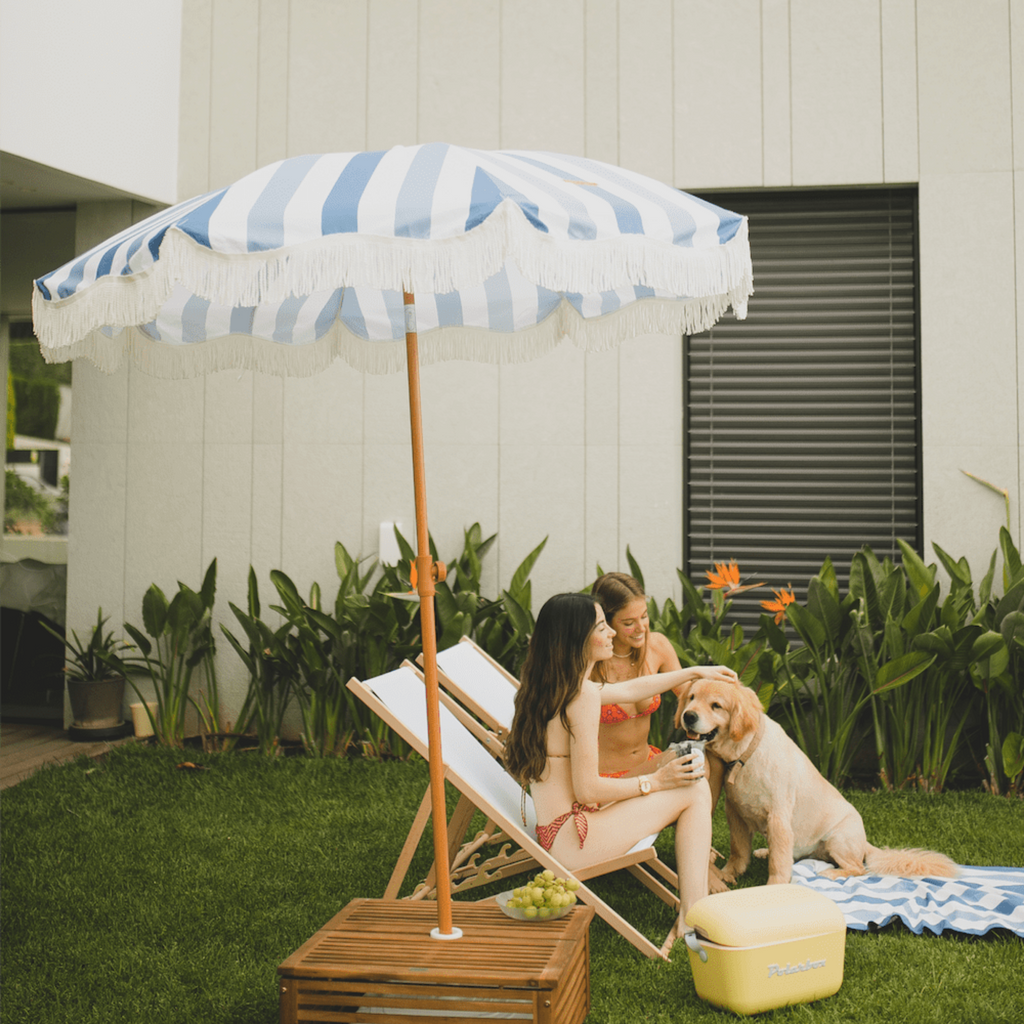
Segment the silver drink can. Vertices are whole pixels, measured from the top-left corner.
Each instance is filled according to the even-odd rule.
[[[678,758],[692,753],[694,756],[691,764],[696,769],[704,767],[705,759],[704,749],[706,744],[705,740],[686,740],[671,744],[670,748]]]

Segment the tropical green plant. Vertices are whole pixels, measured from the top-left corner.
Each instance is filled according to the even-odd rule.
[[[292,626],[286,621],[275,629],[262,620],[258,583],[254,568],[249,568],[246,612],[229,601],[229,606],[246,636],[246,646],[221,623],[221,630],[247,669],[249,680],[246,696],[238,716],[236,732],[241,735],[254,728],[259,751],[271,757],[278,752],[284,716],[292,696],[292,680],[295,675],[295,666],[291,663],[285,640]]]
[[[123,674],[116,659],[130,647],[123,639],[114,637],[113,631],[104,631],[107,620],[99,607],[97,614],[97,620],[86,640],[80,639],[76,631],[72,629],[70,638],[65,634],[54,629],[40,617],[40,624],[51,634],[63,643],[68,654],[63,671],[68,679],[89,682]]]
[[[36,489],[13,470],[7,469],[5,475],[4,533],[16,533],[23,529],[25,523],[37,523],[38,527],[28,527],[44,534],[56,534],[66,531],[68,490],[67,475],[61,479],[61,495],[52,496]]]
[[[827,558],[818,573],[808,582],[806,606],[791,601],[782,612],[803,643],[793,649],[780,626],[769,615],[762,616],[762,625],[774,653],[780,658],[777,672],[765,657],[759,660],[759,673],[773,685],[774,707],[786,723],[792,735],[823,776],[837,786],[848,780],[856,752],[867,731],[862,711],[870,700],[870,692],[861,682],[853,649],[857,597],[852,592],[841,598],[832,559]]]
[[[213,652],[214,641],[211,624],[216,585],[216,559],[212,560],[205,576],[199,593],[179,581],[178,591],[170,601],[156,583],[152,584],[143,597],[142,610],[144,632],[129,622],[124,622],[124,628],[134,642],[139,654],[111,660],[123,666],[129,683],[146,706],[157,742],[171,746],[183,746],[188,706],[193,706],[201,717],[214,711],[220,714],[215,675],[207,678],[207,691],[200,702],[191,697],[190,689],[194,672]],[[137,674],[148,676],[153,688],[157,708],[154,716],[147,699],[132,677]]]
[[[514,572],[508,588],[502,591],[501,596],[497,601],[487,603],[474,619],[472,636],[480,646],[514,675],[518,675],[535,627],[535,618],[532,606],[532,583],[528,577],[547,543],[547,536],[523,559]]]
[[[988,630],[986,637],[998,632],[1003,646],[989,640],[987,657],[979,657],[970,667],[973,684],[984,699],[985,766],[988,776],[986,784],[993,793],[1024,792],[1024,570],[1019,553],[1008,530],[1000,529],[1000,547],[1003,557],[1004,595],[1000,598],[990,595],[996,557],[995,551],[988,572],[980,587],[981,608],[975,618]]]
[[[882,780],[887,785],[898,787],[911,784],[928,791],[939,791],[945,787],[963,743],[964,729],[970,717],[972,678],[1004,646],[1001,636],[985,626],[985,606],[990,594],[995,558],[980,588],[984,607],[977,607],[970,569],[965,559],[953,560],[938,544],[933,546],[950,578],[950,592],[940,604],[940,585],[936,580],[937,566],[927,565],[907,543],[900,541],[903,568],[907,576],[907,608],[896,629],[890,627],[884,646],[892,660],[881,666],[874,682],[874,694],[886,696],[884,719],[876,717],[876,733],[882,765]]]
[[[10,450],[14,448],[16,431],[16,413],[17,401],[11,374],[7,372],[7,405],[6,428],[6,439],[5,450]]]

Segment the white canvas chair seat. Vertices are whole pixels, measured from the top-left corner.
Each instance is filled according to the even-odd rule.
[[[465,707],[486,725],[503,745],[514,716],[514,701],[520,683],[470,638],[464,636],[460,642],[437,654],[440,683]]]
[[[442,691],[439,709],[445,777],[459,791],[460,799],[449,824],[449,854],[452,894],[542,866],[561,876],[573,875],[581,882],[624,867],[676,911],[678,907],[676,875],[659,860],[653,845],[657,835],[648,836],[622,855],[572,873],[537,843],[534,830],[536,821],[531,798],[526,795],[526,828],[521,821],[522,789],[495,758],[482,739],[467,727],[468,714]],[[423,757],[428,755],[425,685],[416,666],[407,661],[398,669],[366,681],[350,680],[347,687]],[[397,898],[430,815],[430,792],[428,787],[386,890],[384,898]],[[577,895],[646,956],[660,957],[660,950],[584,884]],[[485,829],[464,842],[473,815],[479,811],[488,820]],[[411,898],[420,898],[433,892],[434,869]],[[501,843],[499,851],[480,862],[482,848]]]

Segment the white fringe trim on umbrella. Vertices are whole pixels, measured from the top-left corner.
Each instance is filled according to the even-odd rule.
[[[132,275],[103,276],[67,298],[46,300],[34,286],[33,313],[36,332],[44,348],[55,350],[85,336],[100,326],[131,327],[152,321],[178,284],[201,298],[231,306],[252,306],[349,286],[445,293],[481,284],[511,259],[529,281],[554,291],[590,294],[636,284],[703,301],[724,295],[740,314],[752,289],[752,271],[745,218],[731,241],[703,249],[681,247],[636,234],[601,241],[556,239],[535,229],[515,203],[506,199],[483,224],[461,236],[439,240],[400,239],[340,233],[279,250],[231,255],[216,254],[173,227],[165,233],[157,263]]]
[[[303,377],[318,374],[339,358],[363,373],[386,374],[406,368],[405,340],[367,342],[336,321],[331,330],[313,344],[289,345],[247,335],[229,335],[197,344],[179,344],[156,341],[134,326],[112,335],[96,329],[74,345],[41,348],[47,361],[56,363],[78,358],[86,358],[104,372],[115,373],[126,361],[146,374],[164,379],[181,379],[224,370],[254,370],[271,375]],[[601,317],[585,319],[565,299],[545,320],[531,328],[513,333],[502,333],[474,327],[444,327],[419,334],[420,364],[459,360],[499,364],[526,362],[548,353],[566,339],[586,351],[604,351],[628,339],[653,334],[680,336],[708,330],[726,311],[732,301],[727,295],[687,301],[646,299]]]

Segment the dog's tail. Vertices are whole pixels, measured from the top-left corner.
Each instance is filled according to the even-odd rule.
[[[868,873],[908,877],[928,876],[933,877],[956,878],[959,874],[959,868],[950,858],[943,854],[928,850],[912,848],[907,849],[878,848],[868,844],[865,864]]]

